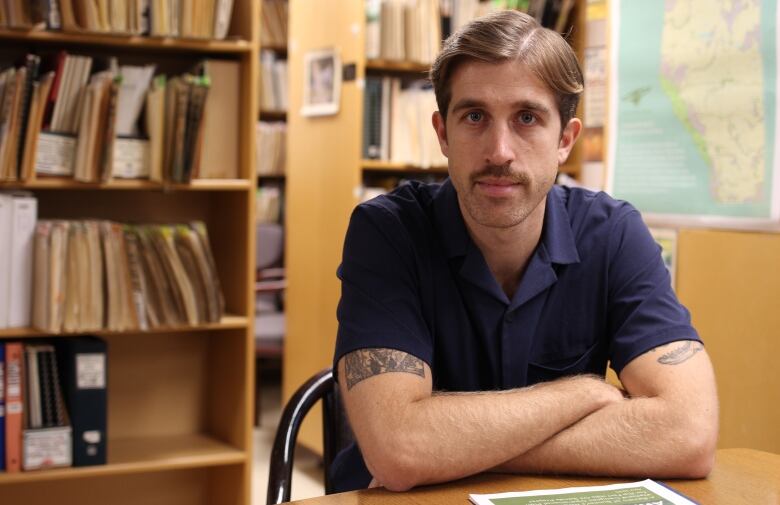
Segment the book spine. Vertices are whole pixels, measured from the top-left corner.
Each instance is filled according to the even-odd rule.
[[[22,430],[23,404],[22,377],[22,367],[23,351],[21,343],[5,343],[6,359],[6,403],[5,436],[6,452],[5,457],[6,471],[10,473],[21,471]]]
[[[31,321],[32,274],[33,268],[34,238],[37,219],[37,201],[36,197],[16,196],[13,199],[13,212],[11,256],[10,287],[8,291],[14,295],[10,297],[9,318],[9,326],[14,327],[25,327],[30,325]]]
[[[0,342],[0,472],[4,471],[5,467],[5,410],[6,406],[5,377],[6,362],[5,357],[5,345]]]
[[[26,138],[26,133],[29,126],[30,114],[30,106],[32,95],[33,83],[38,79],[40,64],[40,57],[36,55],[28,54],[25,63],[27,71],[25,81],[23,85],[19,127],[16,140],[17,146],[17,153],[14,170],[16,170],[17,179],[21,175],[23,158],[22,154],[24,151],[24,142]]]
[[[13,210],[13,196],[0,193],[0,328],[7,328],[9,324],[10,295],[11,255],[12,226]]]

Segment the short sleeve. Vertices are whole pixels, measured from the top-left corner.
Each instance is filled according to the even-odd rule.
[[[422,315],[420,295],[418,262],[413,241],[399,216],[390,210],[375,204],[364,204],[357,207],[351,217],[345,240],[342,262],[337,272],[341,282],[341,298],[337,309],[338,327],[334,360],[334,371],[340,358],[353,351],[364,348],[391,348],[411,354],[431,365],[433,348],[429,329]]]
[[[660,246],[654,240],[638,211],[627,205],[627,212],[619,218],[610,237],[609,289],[608,325],[611,338],[609,354],[612,368],[618,373],[633,359],[658,346],[681,340],[701,340],[692,325],[689,312],[679,301],[672,289],[670,275],[662,259]]]

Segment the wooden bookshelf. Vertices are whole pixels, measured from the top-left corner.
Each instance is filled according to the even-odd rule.
[[[186,184],[163,182],[153,182],[148,180],[120,179],[115,179],[108,182],[81,182],[68,178],[37,178],[26,182],[0,182],[0,189],[42,189],[75,190],[89,189],[96,190],[137,190],[180,191],[244,191],[250,188],[251,181],[243,179],[195,179]]]
[[[395,72],[399,72],[411,74],[422,74],[422,77],[426,77],[430,68],[430,65],[420,63],[411,61],[401,61],[377,59],[370,59],[365,62],[365,67],[367,71],[382,73]]]
[[[287,111],[271,110],[261,110],[259,115],[261,120],[266,121],[286,121],[287,117]]]
[[[93,331],[108,343],[108,465],[0,474],[0,502],[36,505],[49,504],[54,496],[61,504],[124,504],[148,503],[249,505],[251,498],[252,433],[254,402],[254,285],[255,133],[259,55],[259,4],[252,0],[235,0],[228,40],[223,41],[0,29],[4,54],[23,56],[28,50],[65,48],[79,54],[118,55],[120,62],[178,62],[182,65],[193,65],[204,58],[224,59],[240,63],[237,179],[196,179],[188,184],[157,183],[143,180],[114,180],[104,183],[85,183],[59,178],[39,178],[26,182],[0,183],[0,189],[30,190],[38,200],[38,219],[106,219],[131,223],[173,223],[199,220],[206,223],[228,314],[218,322],[194,327],[174,327],[143,331],[119,332]],[[0,329],[3,341],[67,338],[31,328]]]
[[[252,52],[252,45],[251,40],[237,39],[217,40],[170,37],[157,37],[130,35],[97,33],[72,33],[55,31],[37,30],[0,29],[0,40],[28,45],[39,44],[78,46],[88,46],[104,48],[115,48],[120,51],[134,50],[147,52],[152,51],[195,52],[203,53],[224,54],[235,53],[240,54]]]
[[[343,82],[338,115],[308,118],[292,113],[288,120],[287,221],[293,225],[288,227],[286,265],[288,284],[286,297],[287,325],[283,371],[283,398],[287,399],[312,374],[331,364],[337,328],[336,310],[341,288],[335,273],[341,259],[344,236],[350,215],[360,196],[359,189],[369,177],[400,174],[412,176],[431,174],[445,175],[447,170],[439,167],[426,170],[413,166],[363,159],[361,152],[364,83],[366,75],[390,75],[411,79],[427,77],[428,66],[417,63],[365,59],[365,29],[355,30],[355,26],[363,26],[365,21],[364,1],[323,0],[313,3],[306,0],[290,0],[290,39],[296,42],[289,56],[290,111],[298,111],[303,103],[303,58],[306,52],[332,46],[340,52],[342,62],[356,64],[356,80]],[[322,441],[319,414],[314,414],[301,426],[300,441],[315,451],[321,451]],[[578,0],[574,15],[576,37],[584,37],[585,0]],[[566,173],[578,173],[574,159]],[[305,149],[300,148],[301,139],[305,139]]]
[[[110,455],[108,464],[88,467],[53,469],[42,471],[11,473],[0,473],[0,485],[12,483],[29,483],[110,475],[152,472],[189,468],[205,468],[215,466],[241,464],[246,462],[247,454],[215,439],[201,435],[183,435],[174,437],[127,438],[109,440],[108,451]]]
[[[268,50],[272,51],[276,53],[280,56],[286,57],[288,50],[288,46],[276,45],[270,45],[266,44],[261,46],[260,50]]]
[[[247,328],[249,321],[247,317],[235,315],[224,315],[219,322],[200,325],[195,327],[189,326],[179,326],[158,328],[142,331],[142,333],[149,334],[159,334],[179,332],[196,332],[213,330],[234,329],[243,329]],[[64,337],[83,334],[83,332],[77,332],[71,333],[67,332],[57,333],[52,333],[34,328],[5,328],[0,330],[0,339],[11,338],[17,339],[35,337]],[[130,335],[130,339],[139,332],[130,333],[120,331],[98,330],[89,332],[90,334],[99,336],[108,335]]]
[[[361,163],[363,171],[390,172],[425,173],[447,174],[448,169],[446,166],[442,166],[422,167],[408,164],[379,160],[371,160],[363,159]]]

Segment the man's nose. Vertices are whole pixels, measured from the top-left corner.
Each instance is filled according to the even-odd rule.
[[[501,124],[497,124],[489,130],[486,141],[487,141],[485,154],[486,158],[486,163],[498,166],[509,164],[515,161],[515,156],[512,147],[511,136],[511,132],[507,125]]]

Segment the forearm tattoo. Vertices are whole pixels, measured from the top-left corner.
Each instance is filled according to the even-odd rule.
[[[392,349],[374,348],[355,351],[345,356],[345,368],[348,390],[356,384],[372,376],[390,372],[403,372],[425,377],[423,361],[407,353]]]
[[[703,347],[701,343],[692,341],[686,341],[674,349],[667,352],[658,358],[657,361],[662,364],[671,365],[678,365],[690,359],[698,352],[703,350]]]

